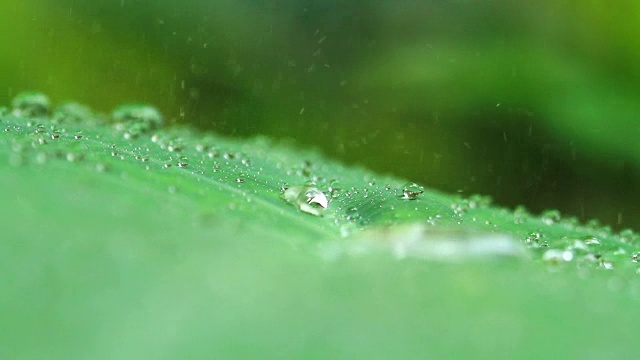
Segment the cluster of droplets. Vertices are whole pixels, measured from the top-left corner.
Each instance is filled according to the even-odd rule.
[[[249,202],[249,189],[255,192],[256,187],[245,187],[248,181],[276,192],[284,178],[271,179],[259,176],[264,171],[241,150],[232,146],[225,147],[213,140],[205,138],[195,145],[189,144],[179,132],[155,131],[164,125],[163,117],[157,109],[147,105],[125,105],[114,110],[110,117],[117,135],[130,141],[128,145],[112,146],[111,153],[117,159],[140,161],[148,169],[154,166],[170,171],[182,171],[224,179],[226,186],[234,184]],[[497,225],[490,222],[485,215],[479,215],[483,210],[498,211],[502,218],[512,217],[514,224],[539,225],[539,230],[526,235],[523,242],[544,262],[556,267],[571,263],[605,269],[612,269],[625,262],[640,264],[640,238],[630,230],[614,235],[610,228],[593,221],[582,225],[576,218],[564,217],[556,210],[546,211],[536,218],[521,207],[512,212],[491,208],[491,197],[473,195],[468,198],[452,201],[450,208],[459,225],[465,219],[488,226],[490,231],[498,230]],[[396,212],[396,207],[415,209],[425,225],[437,225],[447,219],[440,214],[425,215],[423,211],[428,204],[424,187],[414,183],[407,183],[403,187],[387,185],[366,177],[359,186],[345,185],[337,178],[328,178],[318,175],[324,172],[311,161],[305,161],[297,164],[275,163],[276,168],[284,170],[286,181],[294,185],[282,186],[280,190],[283,200],[305,213],[321,217],[330,212],[332,220],[341,227],[341,233],[349,233],[351,229],[368,225],[377,214]],[[48,97],[39,93],[23,93],[14,98],[11,109],[0,109],[0,115],[24,118],[25,122],[6,126],[5,131],[21,131],[30,133],[29,141],[13,143],[12,165],[24,163],[23,152],[43,145],[63,141],[67,143],[86,141],[87,137],[82,131],[71,131],[64,126],[89,119],[106,120],[92,113],[90,109],[74,103],[68,103],[52,110]],[[34,158],[37,163],[43,163],[52,158],[60,158],[70,162],[82,162],[86,156],[77,148],[60,146],[55,152],[37,151]],[[165,153],[164,159],[149,147],[148,142],[136,142],[142,135],[149,136],[153,144]],[[559,227],[577,234],[590,234],[558,238],[553,236],[553,229]],[[112,165],[99,161],[94,167],[99,171],[107,171]],[[261,155],[269,159],[268,143]],[[169,185],[169,192],[177,192],[177,186]],[[616,239],[617,243],[611,244],[609,239]]]
[[[4,132],[16,132],[25,136],[11,138],[12,150],[9,159],[10,165],[18,166],[30,163],[41,165],[53,159],[61,159],[71,162],[80,162],[85,159],[85,154],[73,142],[83,141],[84,136],[81,131],[74,132],[62,126],[62,123],[74,121],[78,116],[86,116],[88,121],[94,122],[96,118],[86,108],[74,103],[66,103],[52,110],[50,101],[46,95],[36,92],[25,92],[17,95],[12,101],[12,108],[1,111],[3,117],[7,116],[11,121],[5,121]],[[63,147],[62,143],[67,143]]]

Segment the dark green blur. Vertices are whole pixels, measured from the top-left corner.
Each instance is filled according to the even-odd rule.
[[[0,3],[0,31],[4,34],[0,54],[0,103],[8,105],[11,97],[23,90],[38,90],[49,94],[55,103],[72,98],[106,113],[123,102],[148,102],[157,105],[169,119],[236,136],[259,134],[294,138],[299,144],[319,147],[326,153],[350,163],[359,163],[378,171],[402,176],[444,191],[491,194],[500,205],[513,206],[523,204],[535,212],[551,207],[584,218],[595,217],[612,226],[639,228],[640,159],[640,59],[640,3],[629,1],[424,1],[402,0],[367,1],[307,0],[140,1],[129,0],[28,0]]]

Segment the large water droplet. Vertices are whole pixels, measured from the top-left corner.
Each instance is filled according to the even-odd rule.
[[[23,92],[14,97],[12,101],[13,113],[17,116],[43,116],[48,114],[50,107],[50,102],[48,98],[45,94],[37,92]]]
[[[75,122],[86,121],[93,118],[94,116],[90,108],[86,106],[74,102],[70,102],[61,105],[55,109],[52,119],[55,122]]]
[[[415,183],[409,182],[404,185],[403,190],[403,194],[401,195],[401,199],[408,200],[415,200],[419,197],[418,196],[424,193],[424,187],[421,186]]]
[[[127,104],[116,108],[112,113],[112,117],[116,124],[116,129],[124,132],[125,138],[130,138],[135,137],[143,133],[153,130],[162,126],[164,122],[162,114],[153,106],[142,104]]]
[[[304,185],[299,185],[291,186],[284,190],[283,195],[284,200],[290,203],[298,208],[302,211],[317,216],[321,216],[324,211],[328,208],[329,202],[325,194],[314,185],[316,184],[306,184]]]

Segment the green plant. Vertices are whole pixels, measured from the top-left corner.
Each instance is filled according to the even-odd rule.
[[[10,109],[1,109],[0,162],[0,215],[4,229],[0,245],[0,355],[5,358],[190,358],[233,357],[422,358],[429,355],[524,357],[532,354],[565,357],[571,356],[622,357],[635,352],[634,328],[640,319],[634,310],[638,305],[638,235],[630,231],[617,234],[594,222],[585,225],[551,210],[537,217],[520,208],[513,211],[491,205],[487,197],[460,198],[355,167],[346,167],[312,151],[261,137],[240,141],[197,132],[185,127],[164,128],[161,114],[147,105],[126,105],[108,117],[71,102],[52,111],[44,94],[19,94]]]

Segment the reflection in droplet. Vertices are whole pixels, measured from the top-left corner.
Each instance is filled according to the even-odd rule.
[[[403,192],[401,196],[401,199],[408,200],[416,200],[420,194],[424,193],[424,188],[418,184],[409,182],[405,184],[403,188]]]
[[[288,187],[283,193],[284,200],[295,206],[302,211],[317,216],[321,216],[324,211],[328,208],[329,202],[325,194],[313,184],[307,184],[303,185],[297,185]]]

